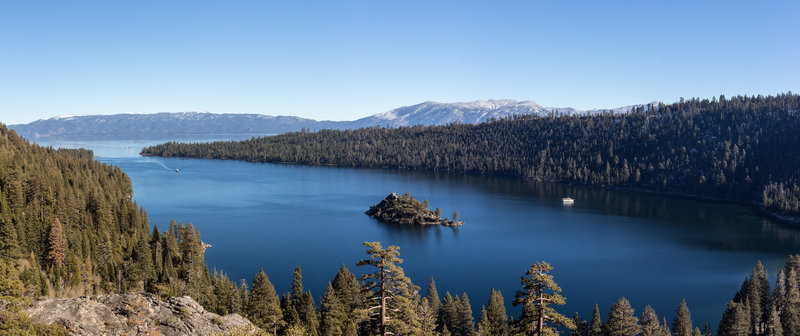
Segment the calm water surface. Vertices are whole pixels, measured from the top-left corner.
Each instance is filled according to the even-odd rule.
[[[696,325],[711,322],[715,330],[724,308],[759,259],[767,266],[772,280],[788,254],[800,252],[800,233],[756,215],[752,209],[739,206],[630,192],[612,191],[494,177],[453,175],[407,171],[315,167],[208,160],[138,157],[140,148],[153,142],[113,141],[109,142],[62,142],[49,145],[94,148],[99,161],[119,166],[132,178],[135,200],[147,210],[152,223],[165,230],[170,220],[193,223],[201,232],[203,241],[214,245],[205,253],[208,265],[226,271],[232,279],[251,278],[262,267],[280,292],[288,291],[294,266],[302,266],[305,285],[318,299],[342,263],[359,275],[355,262],[366,256],[363,241],[381,241],[383,245],[399,245],[405,271],[425,292],[430,276],[434,276],[440,293],[468,293],[476,316],[486,303],[491,288],[501,289],[508,304],[519,287],[520,276],[536,261],[548,261],[568,303],[560,311],[571,317],[576,310],[587,320],[595,303],[599,303],[603,317],[620,296],[628,298],[639,313],[647,303],[671,321],[682,297],[687,299]],[[421,199],[427,197],[432,207],[439,206],[447,216],[458,210],[466,224],[461,228],[396,226],[378,222],[362,213],[391,192],[410,193]],[[561,197],[573,196],[576,205],[563,207]]]

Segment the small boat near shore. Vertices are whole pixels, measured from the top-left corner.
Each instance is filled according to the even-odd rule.
[[[574,199],[567,197],[563,198],[562,197],[562,201],[564,205],[573,205],[574,203]]]

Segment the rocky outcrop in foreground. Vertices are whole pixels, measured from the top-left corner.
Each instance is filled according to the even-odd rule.
[[[75,335],[207,335],[233,330],[257,330],[250,321],[237,314],[221,316],[207,311],[189,296],[171,298],[165,302],[148,293],[129,293],[127,294],[113,294],[74,298],[50,298],[37,300],[28,308],[24,310],[30,317],[44,323],[62,324]]]
[[[427,209],[427,204],[417,201],[414,197],[407,193],[399,197],[396,193],[392,193],[379,203],[379,204],[372,206],[365,213],[370,216],[382,221],[390,223],[420,225],[436,225],[459,226],[465,222],[452,220],[446,218],[441,218],[440,212]]]

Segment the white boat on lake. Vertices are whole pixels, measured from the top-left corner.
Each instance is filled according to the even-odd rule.
[[[563,198],[562,197],[562,201],[564,205],[570,205],[574,204],[574,199],[567,197]]]

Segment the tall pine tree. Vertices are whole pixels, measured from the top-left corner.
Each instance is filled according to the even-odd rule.
[[[364,283],[364,290],[371,292],[376,305],[368,308],[377,321],[378,331],[381,336],[391,333],[398,335],[404,335],[416,333],[418,328],[415,306],[419,298],[418,293],[419,287],[415,286],[409,278],[405,276],[403,269],[398,265],[404,261],[399,258],[399,248],[395,246],[382,247],[379,242],[363,242],[368,249],[366,253],[371,258],[358,261],[357,266],[370,266],[375,268],[373,272],[363,275],[361,279]]]
[[[593,313],[591,321],[590,320],[589,336],[603,336],[603,331],[602,320],[599,309],[599,305],[597,303],[593,309]]]
[[[468,297],[466,293],[463,293],[459,301],[457,308],[457,332],[454,330],[452,330],[453,334],[463,336],[472,336],[475,332],[475,328],[473,316],[470,302]]]
[[[256,275],[252,283],[252,289],[248,297],[247,316],[254,324],[271,332],[275,336],[279,327],[281,327],[283,323],[279,300],[273,285],[269,280],[262,268]]]
[[[780,313],[783,331],[785,336],[800,336],[800,288],[798,288],[798,276],[794,267],[786,267],[789,269],[786,275],[785,284],[785,294],[783,300],[783,307]],[[791,257],[789,261],[793,260]]]
[[[641,333],[642,336],[661,336],[661,328],[657,314],[651,306],[647,305],[644,309],[640,317],[639,322],[642,328]]]
[[[774,305],[771,304],[769,317],[768,317],[764,334],[766,336],[783,336],[783,329],[781,324],[780,317]]]
[[[618,300],[611,308],[606,328],[606,336],[636,336],[641,332],[641,328],[636,317],[634,315],[634,310],[627,299],[623,297]]]
[[[548,274],[553,268],[546,262],[538,262],[530,267],[521,281],[523,289],[515,294],[514,306],[523,305],[523,312],[518,322],[519,329],[529,335],[557,335],[556,326],[573,327],[570,319],[557,312],[552,306],[566,304],[566,299],[560,294],[561,289],[554,281],[552,275]]]
[[[437,322],[438,318],[438,311],[427,297],[423,297],[419,302],[417,309],[417,315],[419,319],[419,336],[432,336],[436,335]]]
[[[322,336],[338,336],[343,334],[347,317],[346,310],[346,306],[339,298],[330,282],[322,298],[320,310],[321,317],[320,330]]]
[[[691,319],[691,315],[688,307],[684,298],[681,302],[677,309],[677,313],[672,326],[672,332],[674,336],[692,336],[693,327]]]
[[[509,334],[508,317],[506,311],[502,294],[499,290],[492,289],[490,295],[486,308],[485,320],[482,313],[480,324],[482,325],[487,335],[492,335],[505,336]]]
[[[342,264],[334,278],[332,286],[338,298],[344,307],[345,317],[345,326],[357,325],[359,321],[359,312],[365,305],[366,297],[361,290],[361,286],[353,273],[352,273]]]
[[[743,302],[739,303],[732,301],[728,303],[726,311],[724,312],[719,325],[718,332],[718,336],[747,336],[751,335],[750,314],[748,304],[748,302]]]

